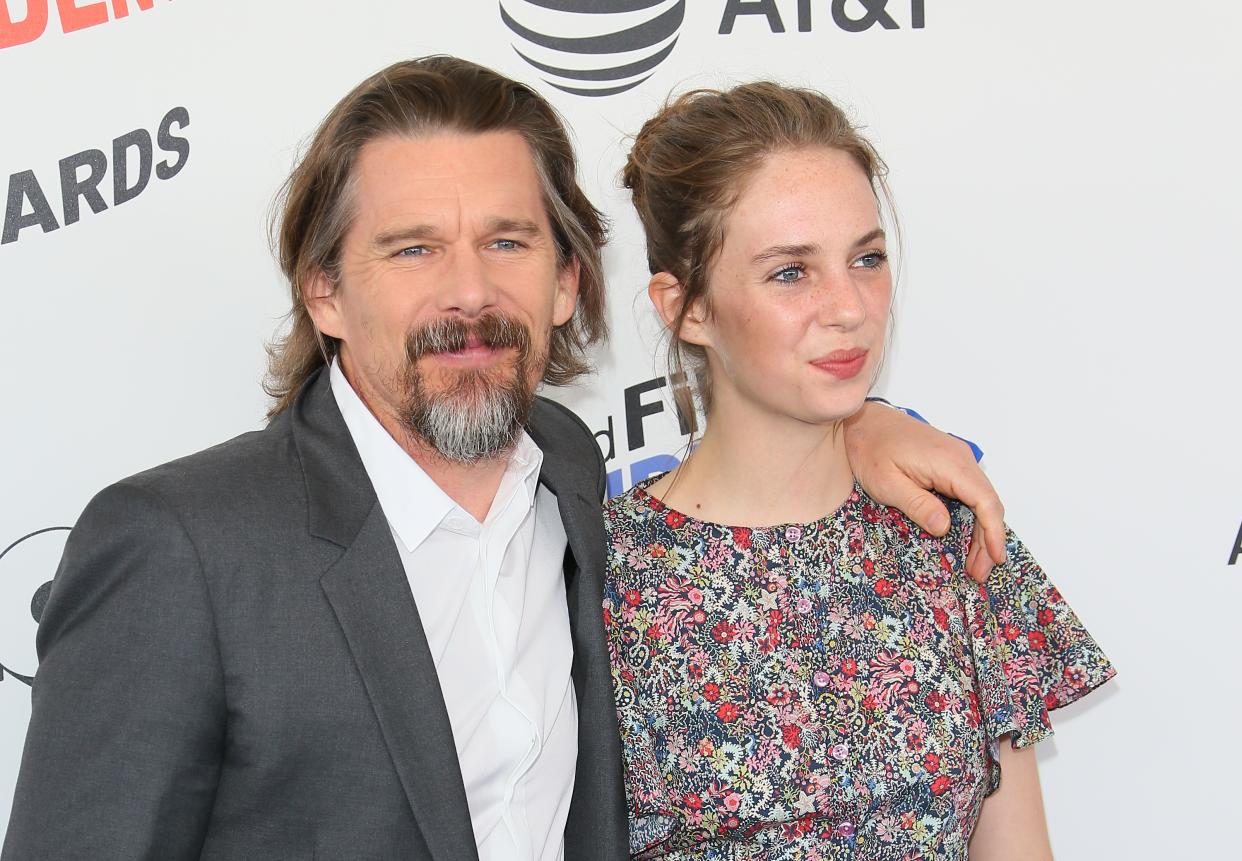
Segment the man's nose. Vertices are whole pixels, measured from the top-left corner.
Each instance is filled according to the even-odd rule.
[[[498,292],[492,273],[477,249],[461,248],[451,252],[449,265],[444,272],[444,283],[439,286],[440,310],[472,317],[477,316],[495,305]]]

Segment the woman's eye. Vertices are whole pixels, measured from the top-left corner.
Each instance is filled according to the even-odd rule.
[[[803,267],[799,266],[787,266],[776,271],[772,276],[772,280],[784,283],[792,283],[801,279],[805,274]]]
[[[863,255],[857,259],[856,265],[870,269],[878,268],[884,264],[887,260],[888,256],[885,252],[875,251]]]

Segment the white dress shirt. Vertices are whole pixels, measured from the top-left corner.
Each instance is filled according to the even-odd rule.
[[[570,674],[572,647],[562,566],[567,542],[554,495],[537,482],[543,454],[525,432],[517,443],[486,518],[481,523],[447,496],[389,434],[365,406],[334,361],[331,370],[332,391],[385,514],[404,565],[434,661],[449,717],[481,861],[556,861],[561,858],[577,753],[576,701]]]

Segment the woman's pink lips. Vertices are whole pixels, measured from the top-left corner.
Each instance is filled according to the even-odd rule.
[[[860,348],[834,351],[819,359],[812,362],[813,365],[827,372],[840,379],[849,379],[860,373],[866,362],[868,351]]]

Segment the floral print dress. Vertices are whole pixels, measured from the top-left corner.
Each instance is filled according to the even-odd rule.
[[[645,490],[658,476],[609,501],[604,511],[611,542],[604,605],[624,753],[632,851],[637,858],[826,861],[830,859],[963,859],[984,798],[999,786],[998,742],[1007,733],[1019,748],[1051,734],[1047,711],[1074,701],[1115,674],[1108,660],[1019,540],[1009,533],[1008,559],[981,588],[963,573],[973,521],[965,505],[949,502],[953,525],[945,539],[928,536],[897,510],[875,503],[857,486],[840,509],[814,523],[760,528],[732,527],[701,521],[666,507]]]

